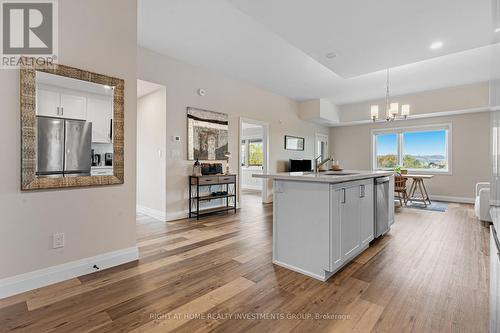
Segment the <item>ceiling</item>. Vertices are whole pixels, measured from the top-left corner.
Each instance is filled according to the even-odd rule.
[[[491,40],[491,0],[423,0],[413,1],[391,0],[353,0],[349,1],[325,0],[292,1],[288,0],[230,0],[241,10],[340,76],[349,78],[456,52],[488,45]],[[442,41],[446,47],[438,50],[432,50],[428,47],[435,41]],[[325,56],[332,51],[335,55],[331,60]]]
[[[311,0],[139,0],[138,42],[141,46],[208,70],[217,72],[232,78],[245,81],[274,92],[298,100],[329,98],[334,104],[345,104],[383,97],[385,93],[385,68],[391,68],[391,93],[397,95],[486,81],[490,78],[490,64],[491,46],[487,46],[492,37],[490,0],[422,0],[418,1],[386,0],[355,0],[349,1]],[[444,44],[440,50],[429,50],[429,44],[440,39]],[[332,59],[324,57],[327,52],[335,52],[336,57]]]
[[[113,89],[109,86],[99,84],[82,80],[71,78],[40,71],[36,71],[36,80],[37,84],[43,84],[68,89],[87,92],[89,93],[107,96],[113,96]]]

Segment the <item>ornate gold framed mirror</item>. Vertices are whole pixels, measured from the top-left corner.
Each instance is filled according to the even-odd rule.
[[[31,190],[124,184],[124,80],[58,64],[37,63],[31,58],[23,58],[20,74],[21,144],[21,190],[26,191]]]

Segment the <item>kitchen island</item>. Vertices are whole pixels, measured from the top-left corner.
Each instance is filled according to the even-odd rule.
[[[375,236],[376,230],[375,222],[376,211],[375,196],[374,178],[389,177],[389,185],[384,193],[388,218],[388,228],[394,221],[394,178],[392,172],[351,170],[339,172],[322,172],[318,173],[308,172],[264,174],[252,175],[257,178],[273,179],[273,263],[320,280],[325,281],[367,248]]]

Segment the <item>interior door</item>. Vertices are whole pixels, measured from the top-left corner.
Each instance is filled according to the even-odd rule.
[[[61,108],[62,116],[65,118],[71,119],[86,120],[86,97],[74,94],[63,93],[61,96]]]
[[[366,245],[374,239],[374,227],[375,223],[374,216],[374,188],[373,184],[365,184],[359,186],[360,204],[360,208],[361,240],[361,244]]]
[[[53,117],[59,117],[60,95],[58,92],[53,91],[39,88],[37,91],[37,112],[36,110],[37,115]]]
[[[354,186],[341,189],[341,201],[340,210],[341,232],[342,254],[342,260],[344,261],[352,256],[354,252],[358,250],[361,244],[360,237],[360,225],[359,194],[358,186]]]

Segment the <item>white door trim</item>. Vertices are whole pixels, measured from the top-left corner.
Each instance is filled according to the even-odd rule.
[[[241,199],[241,177],[242,173],[241,162],[241,150],[242,128],[242,124],[245,123],[259,125],[263,127],[263,159],[264,157],[263,166],[263,172],[264,174],[269,172],[269,125],[268,123],[257,120],[241,117],[239,119],[238,148],[238,173],[239,177],[238,184],[238,194]],[[268,191],[269,187],[268,184],[269,180],[265,179],[262,179],[262,199],[263,203],[268,203],[272,202],[272,198],[269,198]]]

